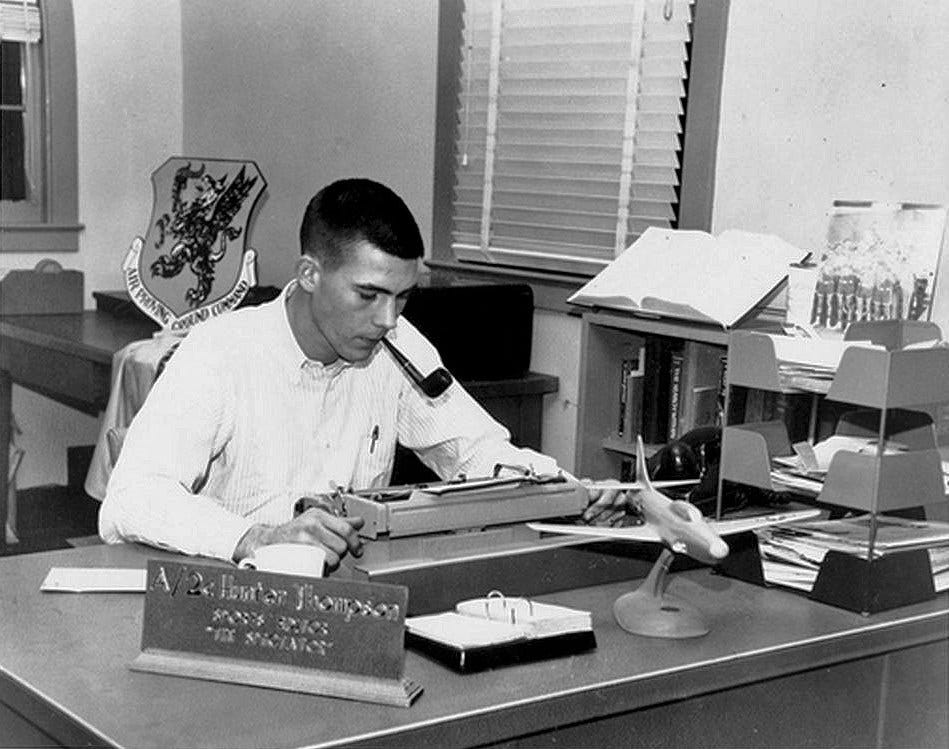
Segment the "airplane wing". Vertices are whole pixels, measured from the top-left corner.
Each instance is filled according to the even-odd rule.
[[[571,525],[548,523],[531,522],[526,525],[534,531],[559,534],[585,536],[597,538],[627,541],[652,542],[661,542],[661,538],[651,525],[645,525],[626,527],[615,527],[579,525]]]
[[[768,526],[790,523],[813,518],[821,514],[819,509],[814,508],[810,509],[775,513],[770,515],[754,516],[718,521],[708,521],[709,526],[720,536],[731,535]]]
[[[589,489],[637,490],[645,488],[643,484],[637,481],[629,482],[603,481],[595,481],[583,484]],[[690,486],[694,486],[700,483],[700,479],[679,479],[677,480],[655,480],[651,482],[652,487],[656,489]]]
[[[627,541],[650,542],[661,542],[661,538],[651,525],[645,525],[621,528],[532,522],[527,524],[533,531]],[[798,510],[723,521],[707,521],[711,529],[720,536],[730,535],[767,526],[799,521],[815,517],[821,513],[818,509]]]

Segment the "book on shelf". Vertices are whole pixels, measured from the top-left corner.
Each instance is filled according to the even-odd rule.
[[[720,355],[720,363],[718,389],[718,425],[721,426],[731,422],[730,415],[726,414],[726,410],[728,389],[728,356],[727,349]]]
[[[681,436],[690,430],[699,427],[716,425],[720,423],[719,400],[723,396],[722,365],[723,351],[722,347],[690,340],[684,343],[683,354],[680,405],[678,412],[677,436]]]
[[[725,384],[723,371],[725,356],[722,346],[655,336],[647,339],[643,347],[645,364],[641,377],[628,383],[623,403],[634,409],[630,417],[636,419],[635,407],[640,406],[642,432],[645,442],[662,443],[678,438],[695,427],[712,426],[721,423]],[[624,433],[635,437],[637,430],[627,431],[624,425]]]
[[[569,302],[581,305],[616,309],[718,325],[726,329],[734,326],[777,293],[787,276],[788,264],[804,260],[809,253],[793,246],[776,236],[729,229],[716,237],[703,231],[665,229],[650,227],[608,266],[569,298]]]
[[[643,420],[643,438],[646,443],[664,443],[668,436],[669,394],[671,363],[673,344],[672,340],[656,336],[650,336],[645,339],[646,365],[643,382],[644,399]]]
[[[618,436],[632,442],[642,430],[643,386],[646,364],[646,346],[636,345],[623,358],[621,364],[621,373],[619,387]]]
[[[406,641],[408,645],[429,654],[457,671],[473,671],[506,664],[575,653],[590,649],[596,645],[590,612],[520,597],[514,598],[489,593],[488,597],[460,601],[453,611],[406,618]]]
[[[680,414],[682,410],[683,394],[683,371],[685,359],[683,347],[674,347],[670,356],[668,413],[667,424],[667,437],[669,441],[675,440],[680,434]]]
[[[642,434],[644,398],[644,370],[630,372],[626,377],[625,400],[623,414],[623,431],[622,435],[628,442],[633,443],[637,435]]]

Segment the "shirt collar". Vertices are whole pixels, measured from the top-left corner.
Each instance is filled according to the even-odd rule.
[[[273,354],[286,369],[292,380],[296,382],[302,375],[334,377],[349,368],[364,366],[364,363],[356,364],[340,359],[327,365],[307,357],[297,342],[290,325],[287,307],[287,300],[297,287],[297,280],[291,280],[284,288],[278,298],[271,302],[267,313],[273,317],[273,327],[277,330],[273,346]]]

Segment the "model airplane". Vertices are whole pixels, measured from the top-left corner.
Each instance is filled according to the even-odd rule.
[[[661,493],[648,476],[642,439],[637,437],[637,481],[632,484],[597,484],[601,488],[623,488],[627,486],[640,490],[631,500],[645,522],[642,526],[620,528],[539,523],[527,523],[535,531],[618,540],[662,543],[665,548],[645,581],[637,590],[620,597],[614,604],[614,614],[619,624],[627,631],[659,637],[690,637],[705,634],[708,630],[697,611],[683,601],[675,601],[664,591],[667,584],[666,575],[675,553],[681,553],[707,564],[717,564],[729,554],[729,547],[722,537],[776,524],[798,521],[818,515],[820,510],[812,509],[721,521],[707,521],[695,505],[685,500],[674,500]]]

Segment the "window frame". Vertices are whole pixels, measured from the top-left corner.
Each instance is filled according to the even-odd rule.
[[[39,220],[18,220],[18,210],[7,210],[14,203],[0,200],[0,252],[74,252],[79,250],[79,233],[83,228],[78,219],[77,115],[75,35],[71,0],[43,0],[40,4],[43,32],[41,49],[44,98],[42,104],[45,129],[40,171],[43,177],[40,192]]]
[[[454,187],[455,147],[458,132],[457,107],[464,7],[464,0],[441,0],[439,4],[437,58],[437,91],[434,153],[433,220],[430,257],[425,263],[433,269],[473,278],[528,282],[534,290],[535,306],[556,311],[576,312],[565,300],[590,278],[586,275],[491,266],[458,261],[452,250],[452,195]],[[678,228],[708,230],[711,226],[721,93],[729,0],[695,0],[690,73],[686,106],[685,138],[683,143]]]

